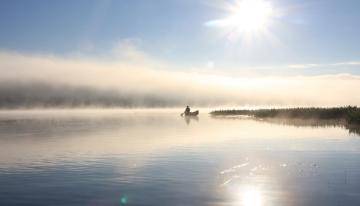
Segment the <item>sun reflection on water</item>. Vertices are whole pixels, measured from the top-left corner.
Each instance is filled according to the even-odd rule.
[[[263,200],[261,192],[258,188],[254,187],[245,187],[247,188],[243,188],[238,191],[239,205],[244,206],[262,206],[263,204]]]

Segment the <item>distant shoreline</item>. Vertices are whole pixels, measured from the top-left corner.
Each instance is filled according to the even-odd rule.
[[[292,108],[270,109],[258,109],[250,110],[252,109],[239,110],[235,109],[221,110],[215,110],[209,113],[214,116],[219,116],[242,115],[251,116],[257,118],[276,118],[299,119],[308,119],[331,120],[338,120],[338,121],[348,125],[360,125],[360,108],[353,106],[348,106],[346,107],[334,107],[330,108],[312,107],[307,108],[305,107]]]

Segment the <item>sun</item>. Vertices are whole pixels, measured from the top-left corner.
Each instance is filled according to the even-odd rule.
[[[237,3],[231,10],[231,16],[226,19],[227,23],[235,29],[240,32],[251,32],[258,31],[264,29],[268,26],[270,21],[273,16],[273,10],[272,6],[269,1],[259,0],[242,0]]]
[[[229,31],[232,35],[235,34],[241,35],[242,34],[248,35],[251,34],[255,35],[259,33],[266,33],[271,23],[275,16],[275,13],[272,5],[270,1],[266,0],[237,0],[232,4],[227,6],[227,11],[229,12],[228,17],[221,19],[213,20],[206,23],[207,26],[224,28]]]

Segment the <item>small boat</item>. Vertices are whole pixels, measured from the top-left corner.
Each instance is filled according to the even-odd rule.
[[[188,114],[184,114],[184,116],[197,116],[199,114],[199,110],[195,110],[197,111],[191,112]]]

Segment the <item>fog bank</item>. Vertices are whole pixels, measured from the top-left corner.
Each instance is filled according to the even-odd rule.
[[[94,59],[82,57],[64,57],[45,55],[31,55],[8,52],[4,51],[0,52],[0,107],[5,108],[28,107],[70,107],[89,106],[134,107],[173,107],[188,104],[196,106],[215,106],[224,105],[243,106],[247,105],[314,106],[360,105],[360,96],[355,94],[360,85],[360,76],[347,74],[312,76],[299,76],[245,77],[208,74],[193,71],[150,58],[145,54],[130,48],[121,52],[119,56],[110,60],[102,59]]]

